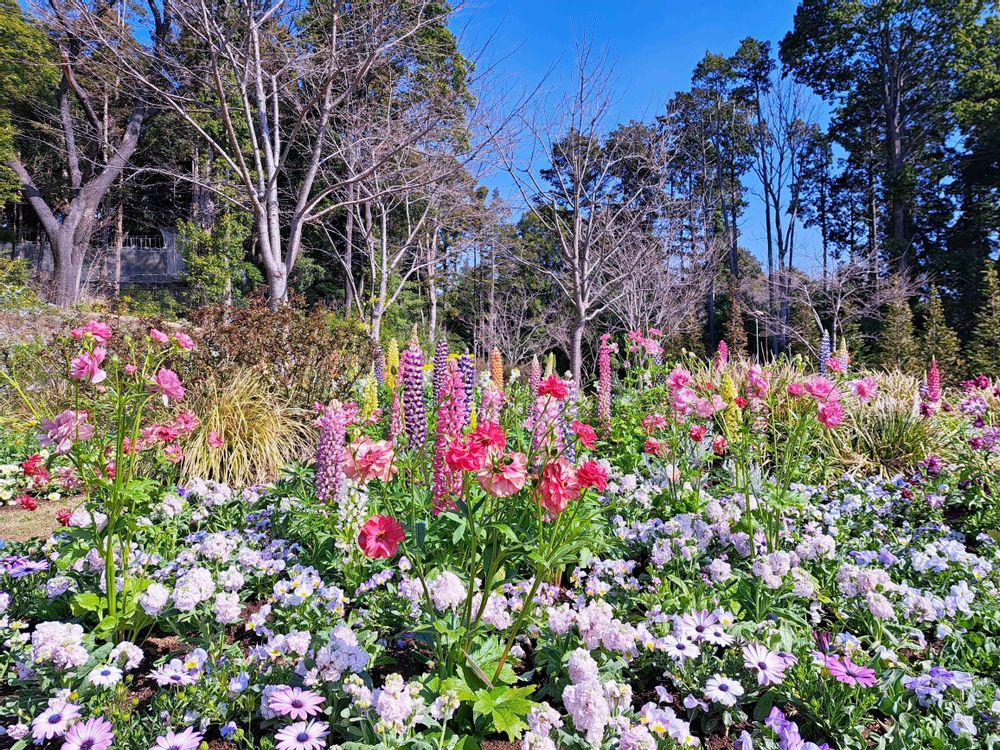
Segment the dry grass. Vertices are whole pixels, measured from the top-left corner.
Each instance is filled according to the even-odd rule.
[[[25,541],[35,538],[46,538],[58,528],[59,524],[55,517],[58,508],[54,503],[42,504],[34,511],[27,511],[17,507],[0,508],[0,540],[7,541]]]

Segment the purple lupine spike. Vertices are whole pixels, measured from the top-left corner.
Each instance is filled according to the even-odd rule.
[[[940,402],[942,393],[940,374],[936,358],[932,358],[931,365],[926,378],[926,395],[928,402],[933,403]]]
[[[476,371],[474,356],[466,352],[459,357],[458,362],[458,368],[462,376],[463,385],[465,397],[465,421],[468,425],[474,402],[474,395]]]
[[[611,425],[611,355],[610,334],[603,334],[600,338],[600,344],[598,360],[598,372],[599,376],[597,401],[598,411],[598,420],[602,429],[606,432],[610,431]]]
[[[412,448],[422,448],[426,443],[427,431],[426,405],[423,384],[423,354],[414,328],[413,335],[407,348],[402,354],[400,367],[402,371],[403,389],[404,424],[409,444]]]
[[[715,361],[715,365],[716,369],[724,369],[728,362],[729,355],[728,346],[724,340],[720,340],[717,349]]]
[[[339,502],[345,479],[343,464],[347,426],[353,422],[358,412],[358,406],[353,403],[345,404],[336,400],[324,407],[315,424],[321,429],[316,454],[316,487],[317,497],[320,501],[331,503]]]
[[[827,370],[828,365],[831,354],[831,345],[829,333],[824,329],[822,333],[819,354],[819,370],[821,374],[825,374]]]
[[[376,345],[375,349],[374,370],[375,377],[379,385],[384,384],[385,366],[385,357],[383,349],[380,345]]]
[[[445,337],[441,336],[435,348],[433,367],[433,391],[435,403],[439,402],[442,397],[442,390],[445,380],[448,363],[449,349],[447,341]]]

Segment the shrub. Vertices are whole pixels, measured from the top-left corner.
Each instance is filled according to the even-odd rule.
[[[213,372],[222,383],[244,370],[249,369],[263,375],[279,401],[299,407],[311,406],[315,402],[348,395],[359,379],[366,374],[374,359],[374,345],[360,323],[336,317],[318,307],[307,310],[289,305],[272,312],[260,297],[256,297],[248,307],[240,308],[212,305],[193,311],[191,318],[199,329],[196,333],[198,348],[189,364],[191,374]]]

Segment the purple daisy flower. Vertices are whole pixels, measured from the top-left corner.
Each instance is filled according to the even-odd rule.
[[[150,750],[196,750],[203,739],[203,735],[189,727],[178,733],[171,730],[164,735],[157,738]]]
[[[325,701],[324,697],[313,692],[296,687],[282,686],[272,692],[268,699],[268,708],[278,714],[300,720],[305,719],[320,712],[320,708]]]
[[[64,735],[64,743],[61,750],[107,750],[114,742],[113,724],[100,717],[95,717],[86,721],[74,724]]]
[[[310,720],[297,722],[290,725],[277,732],[275,736],[276,744],[276,750],[321,750],[326,747],[325,738],[329,732],[327,723]]]
[[[79,718],[80,712],[77,705],[53,699],[49,703],[48,708],[32,720],[32,736],[36,743],[40,744],[45,741],[64,734],[68,728],[71,722]]]

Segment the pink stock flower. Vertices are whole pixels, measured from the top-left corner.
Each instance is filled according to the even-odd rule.
[[[152,384],[148,387],[151,393],[157,393],[162,395],[165,406],[171,398],[176,401],[182,400],[186,393],[185,389],[176,373],[169,369],[165,368],[161,368],[153,380]]]
[[[175,333],[175,341],[181,349],[190,350],[194,348],[194,341],[186,334],[182,332]]]
[[[90,440],[94,433],[94,426],[88,423],[89,413],[82,411],[66,410],[58,415],[53,421],[44,420],[39,424],[44,433],[39,436],[39,444],[44,447],[53,447],[56,453],[61,454],[68,453],[74,442]]]
[[[383,482],[389,482],[397,471],[392,443],[386,440],[374,441],[368,437],[363,437],[348,446],[347,454],[343,468],[345,475],[349,478],[359,483],[366,484],[373,479],[378,479]]]
[[[81,340],[84,336],[88,334],[94,338],[98,343],[104,344],[112,338],[112,330],[108,324],[97,321],[92,321],[79,328],[71,330],[71,337],[76,340]]]
[[[765,398],[769,389],[769,378],[767,373],[763,371],[759,365],[752,365],[747,372],[747,392],[751,397],[761,399]]]
[[[149,331],[149,338],[156,342],[161,344],[165,344],[169,343],[169,336],[155,328],[151,328]]]
[[[838,401],[829,401],[820,405],[817,411],[817,418],[826,428],[832,428],[842,423],[844,415],[843,409]]]
[[[370,558],[391,558],[396,554],[399,545],[405,538],[405,532],[400,523],[390,516],[378,515],[367,520],[360,530],[358,538],[358,544],[364,554]]]
[[[527,458],[523,453],[516,452],[505,455],[492,454],[488,457],[486,465],[474,474],[481,488],[491,496],[505,498],[514,495],[525,486],[527,479]]]
[[[870,377],[867,377],[851,381],[850,385],[853,393],[860,401],[865,402],[877,395],[877,383]]]
[[[96,346],[92,352],[83,352],[71,361],[70,377],[75,380],[88,381],[94,384],[98,384],[105,380],[107,373],[101,367],[107,353],[105,348]]]
[[[579,496],[581,488],[574,469],[567,459],[560,457],[544,465],[542,472],[539,488],[541,497],[540,504],[550,513],[554,515],[558,514],[565,510],[570,501],[574,500]]]

